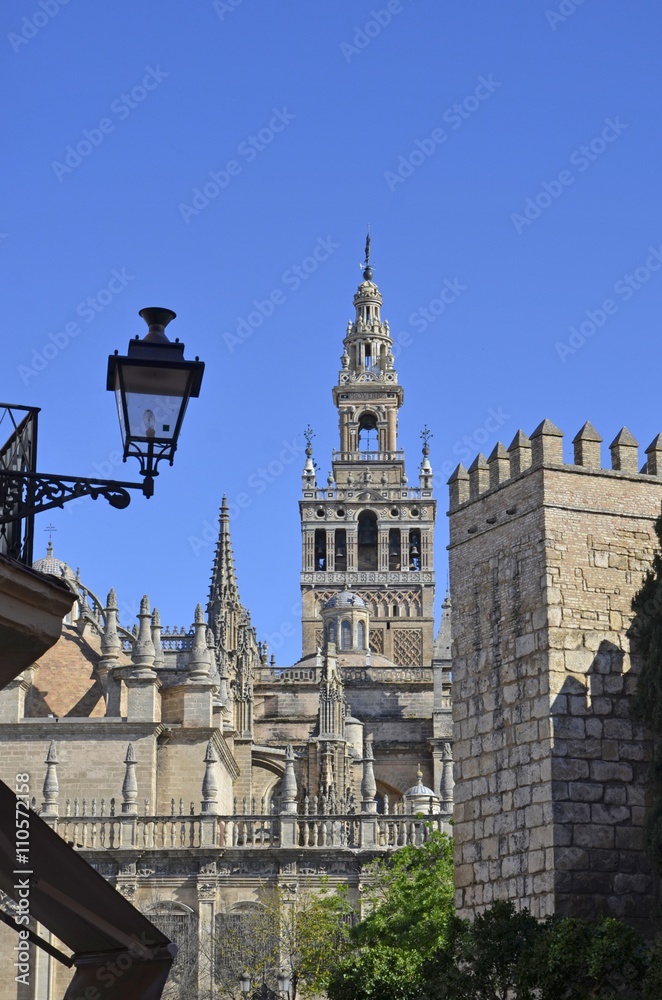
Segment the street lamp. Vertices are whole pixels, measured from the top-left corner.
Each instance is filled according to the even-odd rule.
[[[240,984],[242,993],[247,994],[250,992],[251,986],[251,978],[248,972],[244,972],[240,977]]]
[[[141,340],[137,337],[130,341],[127,356],[119,356],[118,351],[109,357],[107,383],[107,390],[115,391],[124,449],[124,462],[129,456],[139,459],[141,475],[145,476],[144,491],[146,496],[153,495],[153,479],[158,473],[156,466],[164,459],[172,465],[184,416],[189,399],[199,395],[204,366],[197,357],[193,362],[184,360],[184,345],[177,340],[173,343],[166,337],[165,328],[177,315],[170,309],[151,307],[140,310],[140,315],[148,325],[148,334]]]
[[[137,457],[143,483],[123,482],[36,472],[37,408],[0,404],[0,425],[6,420],[11,432],[6,444],[0,447],[0,552],[30,564],[32,560],[33,519],[35,514],[84,496],[103,497],[114,507],[122,509],[130,503],[129,490],[138,489],[148,498],[153,495],[158,463],[165,459],[172,465],[188,400],[199,395],[205,364],[197,359],[188,362],[184,357],[184,345],[177,340],[171,343],[165,334],[165,327],[176,315],[169,309],[151,307],[140,311],[149,328],[145,337],[131,339],[126,357],[116,352],[108,358],[107,389],[115,392],[123,442],[123,459]]]

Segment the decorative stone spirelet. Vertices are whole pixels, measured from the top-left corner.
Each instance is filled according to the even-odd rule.
[[[282,802],[282,812],[290,814],[296,813],[297,785],[294,768],[294,755],[292,745],[288,744],[286,748],[285,763],[285,770],[282,782],[281,800]]]
[[[43,788],[42,815],[57,815],[58,808],[59,785],[56,768],[57,762],[56,746],[55,741],[51,741],[45,762],[47,767]]]
[[[137,800],[138,788],[136,774],[136,760],[134,747],[132,743],[128,743],[126,754],[124,761],[126,767],[125,771],[125,775],[122,787],[122,813],[126,815],[133,815],[137,814]]]

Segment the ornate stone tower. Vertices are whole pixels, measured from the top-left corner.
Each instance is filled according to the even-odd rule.
[[[300,507],[302,530],[302,598],[303,658],[325,645],[321,610],[332,595],[349,589],[362,597],[370,613],[369,648],[397,665],[411,667],[431,664],[433,653],[433,603],[434,599],[433,538],[435,515],[427,430],[423,432],[424,447],[418,487],[410,487],[406,476],[404,452],[398,449],[397,433],[398,413],[405,397],[395,369],[389,325],[381,318],[382,295],[373,280],[369,259],[370,241],[368,236],[363,278],[354,297],[355,319],[348,324],[337,385],[333,388],[333,400],[339,412],[340,448],[334,452],[326,486],[318,486],[312,455],[312,430],[307,431],[308,444]]]

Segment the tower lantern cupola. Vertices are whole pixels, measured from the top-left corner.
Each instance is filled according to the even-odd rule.
[[[366,652],[368,648],[369,626],[369,613],[364,600],[357,594],[350,591],[343,591],[330,598],[322,610],[322,615],[325,645],[332,642],[339,651]]]

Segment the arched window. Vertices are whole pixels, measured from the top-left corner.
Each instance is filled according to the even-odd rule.
[[[346,529],[336,529],[335,536],[335,567],[336,571],[344,572],[347,568],[347,556]]]
[[[357,648],[362,650],[366,648],[365,636],[366,636],[365,624],[360,620],[357,625]]]
[[[401,569],[401,532],[399,528],[391,528],[389,531],[389,571],[396,571]]]
[[[377,558],[377,545],[378,535],[376,514],[371,511],[363,511],[359,514],[357,535],[358,549],[358,570],[376,570],[378,565]]]
[[[359,419],[358,447],[360,451],[367,452],[374,452],[379,451],[378,443],[377,424],[377,419],[375,414],[371,412],[364,412]]]
[[[352,648],[352,631],[351,624],[347,619],[341,622],[341,649],[348,650]]]
[[[326,540],[326,533],[325,529],[316,529],[315,534],[315,571],[325,571],[327,563]]]
[[[274,981],[279,962],[278,947],[279,943],[278,936],[274,930],[275,918],[274,905],[269,901],[265,905],[248,902],[238,903],[229,912],[217,914],[215,942],[216,975],[219,985],[229,992],[236,989],[239,978],[246,969],[264,968],[268,980]]]
[[[198,968],[198,946],[197,923],[194,911],[184,904],[169,900],[160,900],[145,907],[144,913],[152,923],[177,945],[177,954],[168,980],[181,991],[181,995],[187,995],[197,990]]]
[[[327,638],[328,642],[335,643],[336,641],[336,626],[334,621],[331,621],[328,626],[328,631]]]
[[[409,569],[415,571],[419,571],[421,564],[420,552],[421,546],[420,534],[417,532],[410,532],[409,555]]]

